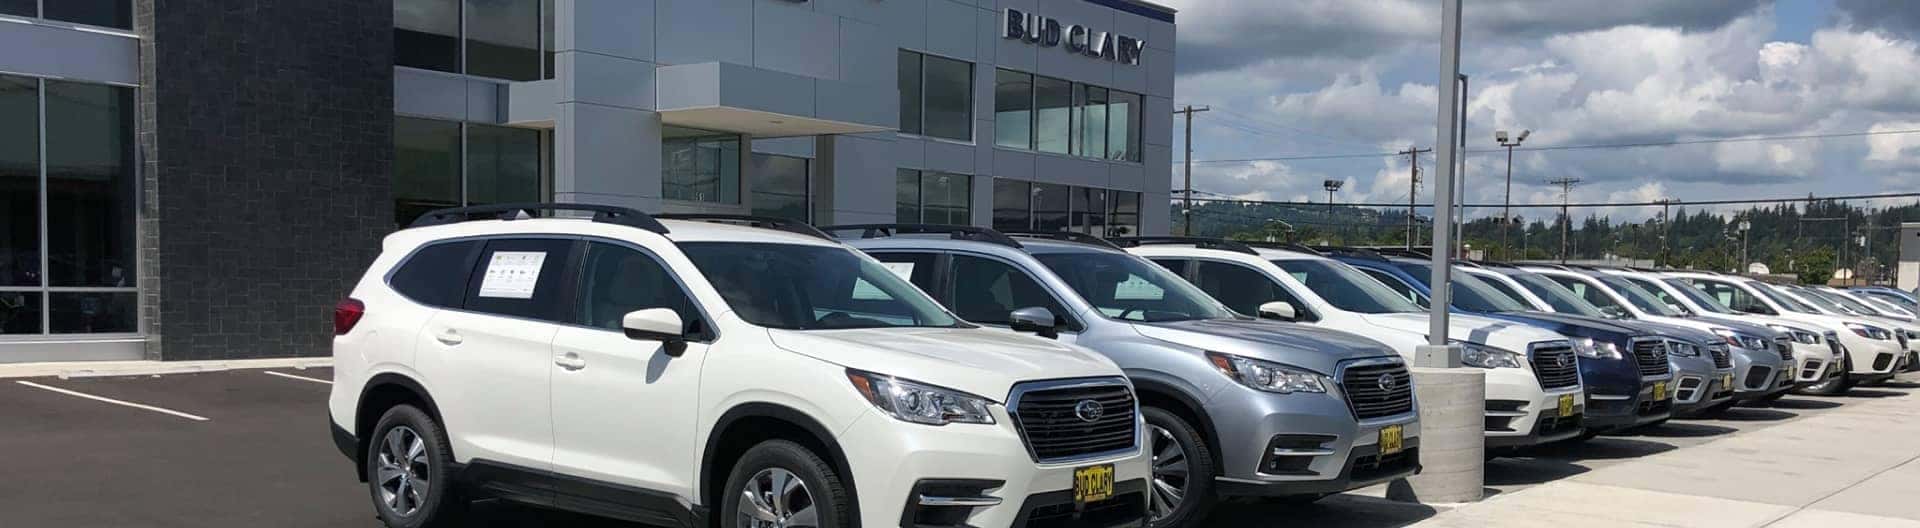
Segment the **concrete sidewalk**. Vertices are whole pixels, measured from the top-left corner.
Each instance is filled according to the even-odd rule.
[[[1822,527],[1826,526],[1920,528],[1920,393],[1911,390],[1919,385],[1900,383],[1894,388],[1859,388],[1841,407],[1819,415],[1727,437],[1698,446],[1651,455],[1445,511],[1412,526],[1449,527],[1620,526],[1751,527]]]

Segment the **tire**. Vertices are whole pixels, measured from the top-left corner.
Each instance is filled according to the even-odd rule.
[[[450,471],[453,461],[449,442],[443,429],[427,413],[411,405],[399,405],[385,412],[376,425],[363,458],[367,466],[368,488],[378,517],[387,526],[393,528],[434,528],[463,526],[468,503],[456,487]]]
[[[1149,520],[1151,528],[1178,528],[1196,526],[1205,520],[1217,501],[1214,491],[1214,479],[1218,474],[1213,457],[1204,438],[1193,425],[1167,410],[1154,407],[1143,407],[1142,412],[1148,427],[1148,451],[1152,457],[1153,473],[1150,486]]]
[[[734,466],[720,496],[722,510],[717,524],[723,528],[752,526],[755,519],[774,520],[795,526],[816,526],[822,528],[842,528],[850,526],[854,513],[849,508],[850,502],[841,478],[830,463],[800,444],[785,440],[767,440],[748,449]]]
[[[1800,390],[1801,393],[1823,396],[1837,396],[1842,395],[1849,391],[1853,385],[1850,373],[1852,369],[1851,356],[1845,358],[1839,374],[1831,376],[1820,382]]]

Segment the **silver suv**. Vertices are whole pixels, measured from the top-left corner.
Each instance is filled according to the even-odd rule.
[[[1393,349],[1358,335],[1305,325],[1260,320],[1237,314],[1166,269],[1092,236],[1067,233],[1005,233],[977,227],[909,225],[864,225],[821,228],[844,238],[922,288],[967,321],[1050,337],[1093,349],[1115,360],[1134,382],[1147,424],[1153,465],[1153,527],[1199,524],[1218,496],[1282,497],[1304,501],[1403,477],[1418,472],[1419,426],[1409,370]]]

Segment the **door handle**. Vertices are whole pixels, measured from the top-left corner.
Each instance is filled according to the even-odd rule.
[[[576,371],[586,367],[586,361],[575,353],[570,352],[561,355],[557,355],[554,360],[555,365],[571,371]]]
[[[449,346],[461,344],[464,340],[455,329],[448,328],[434,337],[440,342]]]

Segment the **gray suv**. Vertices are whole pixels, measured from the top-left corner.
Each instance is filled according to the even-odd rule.
[[[1190,526],[1201,522],[1218,497],[1279,497],[1306,501],[1399,478],[1418,472],[1419,422],[1409,371],[1396,351],[1362,336],[1310,326],[1261,320],[1237,314],[1162,267],[1092,236],[1067,233],[1005,233],[977,227],[912,225],[863,225],[822,227],[870,254],[926,291],[968,321],[1071,342],[1110,356],[1133,379],[1148,426],[1153,464],[1152,526]]]

